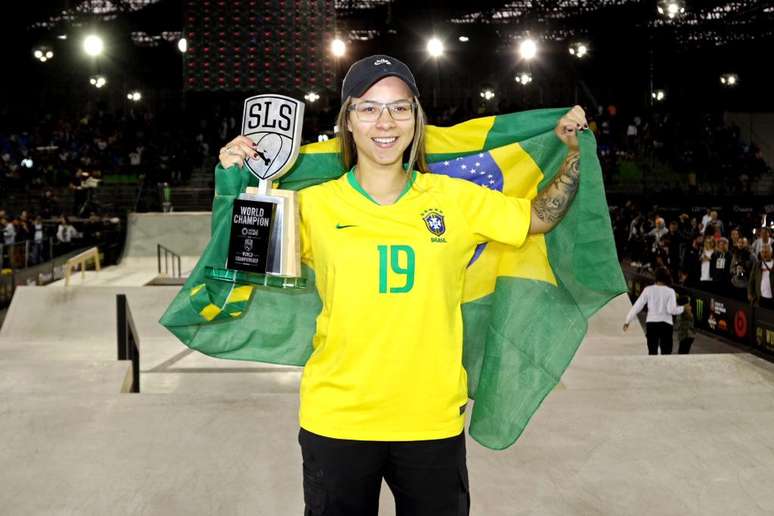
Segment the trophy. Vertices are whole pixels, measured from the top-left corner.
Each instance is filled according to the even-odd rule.
[[[244,164],[258,180],[258,187],[249,187],[235,199],[231,221],[231,233],[226,268],[207,266],[205,271],[206,277],[233,283],[261,285],[285,288],[304,288],[307,282],[301,277],[297,192],[273,188],[272,182],[286,174],[293,166],[298,156],[305,103],[289,97],[273,94],[262,94],[245,99],[241,132],[255,143],[257,158],[248,157]]]

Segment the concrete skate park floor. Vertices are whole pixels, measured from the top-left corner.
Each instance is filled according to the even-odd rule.
[[[218,360],[187,350],[155,322],[177,290],[173,287],[83,287],[67,289],[24,287],[19,289],[0,333],[0,372],[6,379],[0,383],[0,442],[4,443],[0,457],[5,466],[0,474],[0,504],[11,514],[302,514],[303,506],[297,419],[299,368]],[[774,511],[774,496],[767,485],[774,471],[774,367],[748,354],[647,357],[640,328],[621,335],[620,322],[629,305],[623,295],[596,316],[581,349],[556,390],[549,396],[518,443],[504,451],[490,451],[467,437],[473,515],[552,514],[767,514]],[[126,292],[140,336],[142,394],[120,394],[121,367],[108,371],[115,354],[115,292]],[[388,487],[383,483],[380,514],[394,514],[394,504]],[[95,375],[99,362],[107,369]]]
[[[302,368],[213,359],[186,348],[156,322],[179,287],[142,287],[146,275],[155,273],[155,243],[136,246],[121,264],[128,269],[139,263],[134,274],[94,274],[93,280],[69,288],[19,287],[0,331],[0,504],[3,514],[298,515],[303,513],[301,458],[297,437],[298,385]],[[518,442],[503,452],[486,449],[467,436],[472,515],[713,515],[774,513],[774,492],[769,486],[774,466],[774,365],[746,353],[647,357],[643,331],[635,325],[624,335],[620,325],[631,303],[622,295],[591,319],[588,335],[558,387],[549,395]],[[115,293],[126,293],[140,339],[142,394],[123,394],[131,365],[116,361]],[[168,219],[136,218],[135,237],[154,242],[179,226],[201,227],[202,217]],[[392,493],[383,483],[379,515],[395,514]]]

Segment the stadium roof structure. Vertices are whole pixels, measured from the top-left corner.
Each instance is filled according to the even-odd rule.
[[[463,30],[476,26],[493,27],[506,44],[525,31],[540,35],[540,39],[558,41],[587,37],[614,24],[645,31],[669,33],[679,46],[713,47],[735,42],[769,40],[774,37],[774,2],[763,0],[705,0],[688,2],[683,16],[670,19],[656,13],[656,0],[528,0],[506,1],[479,0],[475,1],[448,0],[441,2],[434,0],[333,0],[337,18],[343,33],[357,41],[375,39],[384,34],[393,34],[404,26],[419,27],[428,24]],[[60,1],[47,2],[45,7],[36,6],[26,26],[33,29],[55,29],[72,24],[78,25],[91,20],[109,21],[131,16],[142,26],[143,11],[152,11],[153,25],[159,26],[159,13],[177,13],[166,18],[169,26],[159,29],[157,34],[139,27],[134,43],[148,46],[149,41],[169,38],[180,33],[184,0],[92,0]]]

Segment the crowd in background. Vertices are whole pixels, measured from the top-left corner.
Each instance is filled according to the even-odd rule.
[[[36,123],[26,127],[19,127],[0,134],[0,188],[59,187],[70,186],[76,189],[84,179],[90,179],[93,186],[110,175],[146,176],[154,182],[184,183],[193,168],[199,165],[203,156],[209,156],[215,142],[226,136],[225,127],[230,120],[216,111],[206,116],[192,116],[194,120],[184,119],[179,113],[171,111],[156,112],[139,108],[112,112],[103,107],[91,107],[77,113],[66,112],[46,113]]]
[[[661,181],[655,188],[662,191],[715,194],[720,193],[749,193],[752,183],[763,175],[770,172],[759,147],[742,139],[740,128],[732,123],[725,123],[722,113],[684,113],[679,116],[668,112],[652,111],[647,116],[636,114],[620,115],[615,105],[605,107],[599,106],[596,113],[589,115],[589,124],[597,139],[599,155],[607,183],[615,183],[619,174],[619,168],[623,160],[637,161],[641,166],[643,174],[653,174],[657,168],[664,167],[673,172],[677,179],[672,181]]]
[[[9,212],[0,206],[0,268],[22,268],[38,264],[81,247],[93,245],[103,241],[106,233],[117,231],[120,221],[114,217],[103,217],[91,212],[87,218],[75,218],[64,215],[57,209],[57,200],[48,192],[41,201],[41,208],[34,213],[24,210],[16,214]]]
[[[634,203],[628,202],[623,206],[611,210],[613,228],[620,257],[632,267],[640,271],[653,271],[660,267],[667,267],[674,283],[743,300],[769,308],[774,308],[771,283],[774,277],[768,273],[774,265],[772,261],[772,230],[764,224],[763,217],[750,211],[736,213],[724,220],[716,210],[709,209],[701,216],[693,217],[683,212],[672,216],[657,212],[644,212]]]

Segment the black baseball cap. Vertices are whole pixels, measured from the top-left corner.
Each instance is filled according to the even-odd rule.
[[[345,101],[347,97],[359,97],[374,83],[385,77],[394,76],[403,80],[415,96],[419,96],[418,89],[413,75],[407,65],[393,57],[385,55],[373,55],[355,62],[349,69],[343,81],[341,93],[341,102]]]

